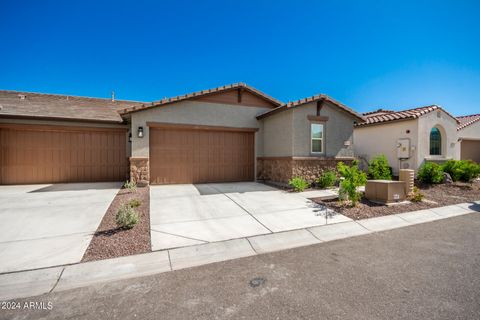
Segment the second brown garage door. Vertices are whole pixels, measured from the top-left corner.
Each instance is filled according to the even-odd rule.
[[[48,183],[83,182],[112,181],[122,181],[126,179],[128,170],[126,151],[126,130],[120,129],[47,126],[12,125],[1,125],[0,130],[0,184],[25,184]]]
[[[240,181],[252,181],[254,177],[254,132],[227,131],[198,129],[185,129],[157,128],[151,127],[150,132],[150,172],[152,184],[172,184]]]

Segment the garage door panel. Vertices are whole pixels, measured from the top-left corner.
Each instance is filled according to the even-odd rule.
[[[128,168],[125,144],[125,134],[124,130],[89,128],[75,129],[51,127],[38,128],[30,126],[23,126],[19,128],[6,127],[0,128],[0,137],[2,156],[0,160],[1,173],[0,184],[50,183],[67,182],[112,181],[126,180]]]
[[[181,129],[150,128],[150,171],[152,184],[192,183],[238,181],[252,181],[254,176],[254,132],[239,132]]]

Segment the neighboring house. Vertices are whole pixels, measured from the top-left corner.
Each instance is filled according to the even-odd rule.
[[[469,159],[480,163],[480,114],[474,114],[476,115],[461,116],[456,118],[461,122],[457,129],[461,145],[460,158],[463,159]]]
[[[457,127],[461,124],[459,120],[437,105],[399,111],[384,110],[382,109],[364,114],[366,122],[357,124],[354,129],[355,151],[356,155],[368,161],[376,155],[383,154],[387,157],[395,175],[398,174],[399,169],[412,169],[416,170],[426,161],[442,162],[448,159],[460,159],[460,144],[458,140]]]
[[[303,175],[310,179],[326,166],[334,166],[338,160],[349,160],[353,158],[353,124],[364,121],[361,115],[325,95],[321,95],[285,104],[247,85],[240,83],[148,103],[9,91],[0,91],[0,184],[77,182],[86,181],[120,181],[128,178],[157,184],[244,181],[262,179],[285,182],[295,175]]]

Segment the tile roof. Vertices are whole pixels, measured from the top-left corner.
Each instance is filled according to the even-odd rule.
[[[52,94],[46,94],[5,90],[0,90],[0,118],[30,118],[56,120],[66,120],[121,123],[123,120],[118,112],[129,106],[142,104],[140,102],[119,100],[112,101],[111,99],[94,98]]]
[[[430,105],[432,106],[427,106],[404,110],[398,111],[394,111],[390,110],[380,109],[370,112],[364,113],[363,115],[366,120],[364,123],[359,123],[355,126],[363,126],[376,124],[380,124],[389,122],[410,119],[415,119],[420,117],[426,114],[436,110],[441,110],[443,111],[458,122],[458,119],[454,117],[449,113],[437,105]]]
[[[324,99],[322,100],[328,101],[341,109],[354,116],[363,122],[365,121],[363,116],[352,109],[343,104],[324,94],[317,95],[305,98],[292,102],[287,103],[280,106],[272,110],[266,112],[257,116],[257,119],[262,119],[279,112],[287,110],[294,108],[299,107],[308,103],[314,102]]]
[[[457,130],[460,130],[472,124],[480,121],[480,114],[474,114],[472,115],[460,116],[456,118],[459,120],[460,124],[457,128]]]
[[[122,115],[147,109],[155,107],[169,104],[200,97],[212,94],[220,93],[225,91],[238,89],[242,88],[270,102],[274,105],[279,106],[284,103],[252,87],[244,83],[236,83],[234,84],[226,85],[206,90],[199,91],[183,95],[175,96],[177,97],[166,98],[161,100],[134,106],[129,107],[119,111]]]

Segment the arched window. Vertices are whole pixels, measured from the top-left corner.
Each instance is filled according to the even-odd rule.
[[[439,129],[435,127],[431,129],[430,136],[430,155],[441,155],[441,134]]]

